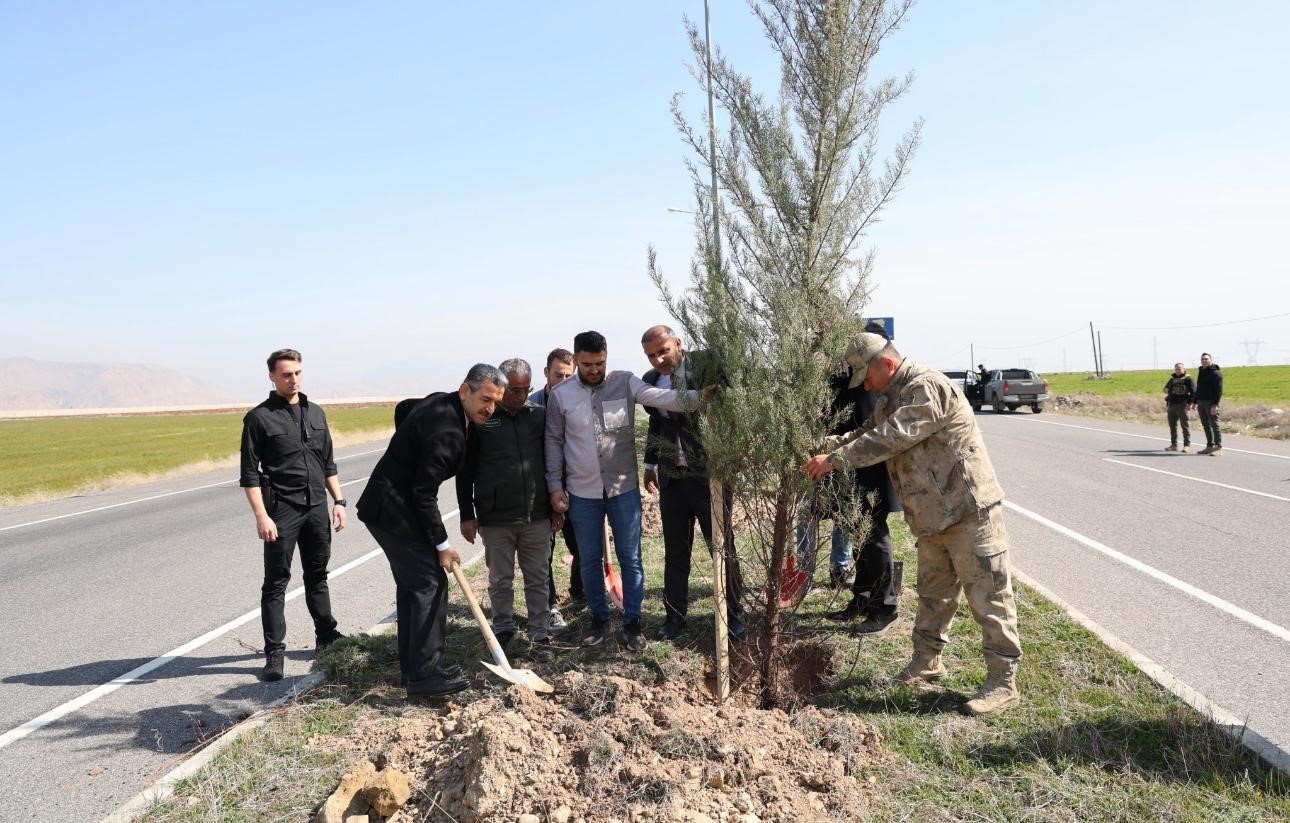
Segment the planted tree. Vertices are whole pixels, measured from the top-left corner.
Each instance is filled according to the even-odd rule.
[[[699,422],[711,473],[734,497],[734,509],[748,516],[738,542],[748,581],[750,627],[757,627],[761,700],[767,707],[781,701],[780,654],[785,623],[779,601],[786,561],[794,550],[794,525],[805,498],[827,496],[853,531],[861,528],[849,483],[813,490],[798,469],[834,423],[828,378],[838,370],[849,339],[860,330],[873,270],[873,251],[864,249],[864,236],[900,187],[919,141],[921,122],[915,122],[880,158],[878,128],[883,109],[907,90],[913,75],[871,81],[870,68],[883,43],[905,20],[913,0],[754,0],[750,4],[780,62],[778,95],[764,95],[717,50],[708,62],[703,31],[686,20],[694,61],[690,71],[702,89],[710,87],[728,122],[713,151],[706,119],[698,129],[677,95],[671,103],[675,124],[694,156],[687,160],[696,198],[696,253],[691,263],[692,286],[679,294],[670,290],[651,247],[648,270],[691,348],[707,349],[719,374],[696,376],[704,383],[718,379],[725,386]],[[719,196],[714,202],[711,186],[714,155]]]

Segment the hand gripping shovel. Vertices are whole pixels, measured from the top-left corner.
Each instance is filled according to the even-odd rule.
[[[620,574],[614,567],[611,561],[611,555],[609,546],[610,540],[610,531],[607,521],[604,525],[603,541],[605,576],[605,586],[608,594],[614,605],[621,610],[624,604],[623,584]]]
[[[513,669],[510,665],[487,621],[469,583],[462,572],[460,564],[453,564],[453,573],[469,604],[482,632],[494,661],[493,663],[484,662],[483,665],[500,678],[510,683],[526,687],[537,693],[548,694],[553,693],[555,689],[534,672],[526,669]]]

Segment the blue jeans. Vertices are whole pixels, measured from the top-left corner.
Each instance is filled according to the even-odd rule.
[[[804,519],[797,521],[797,567],[804,569],[815,569],[815,552],[819,543],[819,520],[811,519],[809,507],[805,514]],[[828,563],[831,568],[841,568],[851,565],[851,536],[834,520],[833,525],[833,541],[828,553]]]
[[[644,593],[643,584],[644,580],[641,556],[641,497],[638,488],[613,497],[585,498],[570,494],[569,521],[573,526],[579,550],[580,573],[588,609],[597,620],[608,621],[612,618],[605,586],[603,561],[604,555],[603,525],[607,516],[613,533],[619,571],[623,579],[624,624],[640,620]]]

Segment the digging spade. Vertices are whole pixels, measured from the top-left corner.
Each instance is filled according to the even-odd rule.
[[[462,572],[460,564],[454,564],[452,570],[459,586],[462,590],[480,627],[494,661],[493,663],[483,662],[483,665],[500,678],[513,684],[526,687],[537,693],[549,694],[555,691],[554,687],[546,682],[533,671],[526,669],[516,669],[512,668],[489,625],[469,583]]]
[[[611,561],[610,544],[610,531],[607,521],[604,525],[603,543],[605,576],[605,586],[608,594],[614,605],[621,610],[624,604],[623,584],[620,573],[615,569]]]

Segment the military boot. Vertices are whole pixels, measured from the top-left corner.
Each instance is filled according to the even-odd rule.
[[[1006,663],[991,662],[988,666],[988,675],[987,679],[977,694],[966,703],[965,709],[969,714],[980,716],[998,713],[1011,707],[1019,701],[1019,695],[1015,680],[1015,664],[1010,662]]]
[[[945,676],[947,672],[939,654],[925,652],[916,650],[910,663],[896,676],[895,681],[902,684],[910,685],[925,684],[934,682]]]

